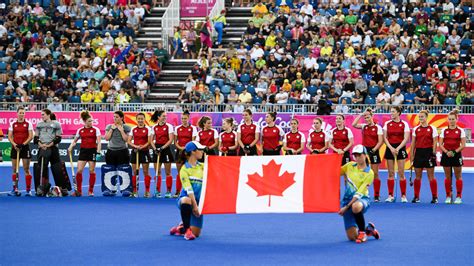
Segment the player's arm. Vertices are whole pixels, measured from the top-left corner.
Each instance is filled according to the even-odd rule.
[[[299,134],[301,135],[301,142],[300,149],[299,147],[296,151],[296,153],[298,153],[302,152],[305,146],[305,142],[306,142],[305,138],[303,134]]]
[[[110,141],[110,140],[112,136],[113,130],[116,128],[115,125],[108,125],[106,128],[106,132],[105,137],[106,141]]]
[[[384,132],[380,131],[380,134],[377,135],[378,139],[377,143],[375,147],[373,149],[374,152],[379,150],[380,148],[383,144],[383,133]],[[378,128],[380,128],[379,126]]]
[[[219,144],[219,138],[218,134],[216,130],[212,130],[214,131],[214,144],[209,147],[209,149],[213,149],[216,148]]]
[[[391,146],[388,140],[388,136],[386,127],[384,127],[383,132],[383,138],[386,145],[392,153],[394,153],[394,149],[395,150],[393,146]]]
[[[415,150],[416,142],[416,134],[414,129],[413,134],[413,136],[410,149],[410,160],[412,165],[414,160],[415,157],[415,153],[416,149]]]
[[[364,114],[365,113],[360,113],[355,119],[352,124],[352,127],[359,129],[362,129],[362,125],[359,124],[360,119],[361,119]]]
[[[28,136],[27,140],[23,143],[23,145],[27,145],[31,142],[34,137],[34,131],[30,123],[30,129],[28,131]]]
[[[188,196],[191,200],[192,204],[193,212],[195,215],[195,216],[199,216],[198,206],[194,193],[189,177],[189,174],[184,167],[183,167],[180,172],[180,178],[182,185],[183,189],[186,191]]]
[[[178,150],[182,150],[185,148],[181,146],[180,146],[178,141],[178,137],[176,133],[175,133],[174,137],[174,141],[175,145],[176,146]]]
[[[169,147],[173,142],[174,138],[174,134],[173,133],[169,133],[169,138],[167,142],[162,146],[162,149]]]
[[[236,137],[234,145],[229,147],[229,150],[236,150],[238,147],[239,145]]]
[[[156,147],[154,141],[155,135],[153,131],[152,130],[152,134],[148,137],[148,142],[153,150],[156,150]]]
[[[17,145],[14,141],[13,136],[13,131],[9,129],[8,131],[8,135],[7,136],[9,141],[12,145],[14,148],[18,150]]]
[[[361,184],[349,203],[345,206],[340,209],[339,214],[342,215],[350,208],[351,208],[352,204],[356,202],[358,200],[363,196],[365,195],[365,192],[371,184],[373,182],[374,176],[373,172],[371,171],[365,179],[363,183]]]
[[[437,129],[433,126],[432,125],[433,132],[432,130],[433,138],[433,154],[436,154],[436,150],[438,145],[438,136]]]
[[[345,152],[349,151],[350,149],[354,143],[354,141],[353,137],[349,137],[349,144],[342,150]]]
[[[401,148],[406,146],[406,144],[408,141],[410,137],[410,131],[406,123],[405,125],[407,129],[406,131],[405,129],[404,135],[404,139],[400,145],[396,148],[397,154],[398,152]]]
[[[461,141],[460,146],[454,151],[457,153],[461,152],[465,147],[466,145],[466,136],[464,130],[462,130],[461,139]]]
[[[255,138],[253,142],[248,146],[253,147],[258,143],[260,136],[259,129],[258,126],[255,132]]]
[[[127,140],[126,141],[128,145],[134,149],[136,149],[139,147],[133,143],[133,131],[132,129],[127,137]]]
[[[118,127],[117,125],[117,129],[120,131],[123,141],[127,142],[129,138],[129,135],[125,132],[124,127],[123,123],[122,125],[121,123]],[[130,132],[132,132],[131,130]]]
[[[237,133],[237,142],[239,146],[243,149],[245,145],[243,143],[241,139],[241,133],[239,130]]]
[[[74,147],[77,143],[77,142],[80,137],[79,133],[80,129],[79,128],[71,143],[68,148],[68,152],[72,152],[72,151]]]

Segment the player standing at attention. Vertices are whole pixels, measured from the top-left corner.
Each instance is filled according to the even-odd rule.
[[[387,182],[389,195],[385,202],[395,202],[394,193],[395,179],[394,181],[395,173],[395,158],[397,162],[398,172],[400,178],[401,202],[404,203],[408,202],[406,195],[406,181],[404,173],[404,168],[405,160],[408,156],[406,150],[406,143],[408,142],[410,134],[410,129],[408,123],[400,119],[401,109],[398,105],[391,108],[391,119],[385,123],[383,128],[384,136],[384,141],[387,147],[385,151],[384,157],[387,161],[387,166],[389,175]]]
[[[204,150],[207,155],[216,155],[216,153],[215,149],[218,147],[219,143],[219,134],[216,130],[212,128],[212,120],[211,118],[207,116],[202,116],[198,123],[199,128],[202,130],[198,132],[196,139],[199,143],[207,147]],[[204,156],[201,160],[202,163],[204,158]]]
[[[311,154],[324,154],[329,146],[329,135],[322,129],[322,125],[323,121],[322,119],[317,117],[318,118],[314,118],[312,127],[309,131],[307,142],[307,147],[309,150]]]
[[[32,177],[30,173],[30,168],[31,154],[29,144],[34,136],[34,132],[33,127],[31,123],[25,120],[25,108],[20,106],[17,110],[17,120],[11,123],[8,132],[8,139],[12,145],[11,152],[12,169],[13,169],[12,179],[14,186],[12,191],[7,195],[16,196],[20,196],[21,194],[18,190],[18,185],[15,173],[17,165],[16,159],[19,152],[19,158],[22,159],[23,168],[25,173],[26,188],[26,192],[25,196],[32,196],[31,189]],[[2,136],[3,138],[3,131]]]
[[[442,151],[441,164],[443,167],[446,177],[445,182],[446,197],[445,203],[449,204],[452,203],[452,169],[454,169],[454,173],[456,180],[456,187],[457,195],[454,201],[455,204],[462,204],[462,195],[463,185],[462,174],[463,158],[461,153],[466,144],[466,135],[464,129],[457,126],[458,116],[459,111],[455,109],[448,114],[448,128],[442,130],[440,136],[440,147]]]
[[[180,171],[180,178],[182,179],[183,189],[180,193],[179,198],[177,201],[178,207],[180,211],[182,222],[177,226],[170,229],[170,234],[179,236],[184,235],[185,240],[193,240],[200,235],[203,224],[203,216],[200,215],[198,206],[201,194],[202,181],[203,177],[204,165],[198,161],[203,157],[205,147],[196,141],[191,141],[186,144],[184,150],[187,157],[186,162]]]
[[[123,164],[129,164],[130,160],[129,150],[127,144],[131,127],[124,123],[124,115],[122,111],[114,111],[114,124],[110,124],[106,126],[106,131],[105,138],[108,142],[107,151],[105,156],[106,164],[115,166]]]
[[[191,125],[189,121],[190,119],[190,114],[187,110],[182,113],[181,120],[182,124],[176,127],[174,133],[175,137],[176,155],[176,167],[178,172],[176,180],[176,192],[174,197],[178,197],[182,187],[180,175],[181,166],[182,167],[186,160],[186,156],[184,150],[185,147],[188,142],[194,141],[197,135],[197,130],[195,126]],[[167,184],[167,190],[171,191],[172,183],[172,179],[169,184],[167,179],[166,186]],[[166,193],[165,195],[166,199],[171,197],[171,193]]]
[[[366,148],[362,145],[356,145],[352,151],[355,161],[356,162],[350,162],[342,166],[340,174],[345,176],[345,192],[342,202],[342,206],[339,213],[344,219],[344,223],[348,239],[357,243],[361,243],[366,241],[368,236],[374,236],[376,240],[380,238],[379,232],[375,228],[374,224],[369,222],[366,228],[364,215],[367,211],[370,205],[369,191],[368,188],[371,184],[374,178],[374,174],[368,162]]]
[[[236,156],[237,154],[238,142],[237,137],[238,139],[237,133],[233,130],[234,124],[234,119],[232,118],[225,118],[223,121],[222,127],[223,131],[219,135],[219,150],[221,151],[221,155],[228,156]]]
[[[77,192],[75,192],[71,195],[78,197],[82,196],[82,182],[83,178],[82,174],[85,167],[88,162],[89,166],[89,185],[88,196],[92,197],[94,196],[93,192],[96,179],[95,167],[96,163],[96,155],[101,154],[101,136],[100,131],[97,127],[93,126],[93,119],[88,111],[82,111],[80,115],[84,123],[84,127],[79,128],[73,140],[68,149],[68,153],[72,153],[74,147],[77,143],[80,138],[81,140],[78,162],[77,163],[77,169],[76,178]]]
[[[415,168],[414,193],[414,197],[411,203],[420,203],[419,196],[421,185],[421,181],[423,168],[426,168],[432,194],[432,199],[431,203],[438,203],[437,185],[437,181],[434,175],[434,168],[436,165],[436,153],[438,134],[437,129],[433,126],[428,124],[428,111],[423,110],[419,112],[418,117],[421,124],[413,128],[410,158],[411,164]]]
[[[344,122],[345,124],[345,119],[343,115],[339,114],[336,117],[336,127],[331,130],[329,146],[334,152],[339,154],[343,154],[342,163],[341,165],[345,165],[346,163],[350,162],[350,155],[349,151],[354,143],[353,138],[353,134],[350,128],[346,128]]]
[[[373,119],[373,113],[371,108],[367,108],[365,112],[360,114],[353,122],[352,125],[355,128],[362,129],[362,144],[366,149],[368,153],[367,155],[369,159],[371,167],[374,173],[374,202],[380,202],[380,192],[381,182],[379,176],[379,165],[381,161],[379,150],[383,143],[383,131],[382,127],[375,123]],[[366,124],[357,124],[363,116]]]
[[[149,148],[149,139],[152,134],[152,130],[147,126],[145,124],[145,113],[138,113],[136,116],[137,126],[132,128],[129,134],[128,143],[132,150],[130,161],[134,175],[132,177],[133,197],[138,197],[138,192],[139,172],[140,164],[142,165],[145,182],[145,184],[148,184],[148,189],[143,196],[146,198],[150,198],[150,194],[149,190],[151,179],[149,175],[149,165],[151,158]],[[137,162],[137,155],[138,157],[138,165]]]
[[[161,165],[164,164],[166,179],[166,183],[172,184],[171,167],[171,163],[175,161],[170,147],[174,139],[174,129],[172,125],[166,122],[167,118],[166,112],[162,110],[159,110],[154,112],[151,118],[152,123],[153,122],[157,124],[153,127],[151,138],[149,142],[153,148],[154,154],[153,160],[156,163],[159,157],[158,168],[154,170],[156,170],[157,179],[156,182],[156,192],[155,197],[161,197],[161,185],[162,181],[161,174]],[[149,187],[150,185],[147,186],[147,180],[145,180],[145,188]],[[167,192],[169,194],[171,194],[171,186]],[[153,142],[153,138],[155,139]]]
[[[258,142],[260,134],[260,128],[257,124],[253,122],[252,117],[252,113],[250,109],[245,109],[242,114],[244,122],[238,126],[237,133],[238,137],[238,143],[241,149],[238,155],[257,155],[257,148],[256,146]]]
[[[268,112],[265,117],[265,120],[267,124],[266,126],[262,128],[262,141],[263,155],[280,155],[281,149],[280,141],[281,141],[285,134],[281,128],[275,124],[276,116],[276,112]]]
[[[299,121],[294,118],[290,120],[290,124],[291,128],[290,132],[286,133],[283,140],[283,150],[286,151],[286,154],[291,155],[296,155],[301,154],[304,148],[306,140],[304,134],[299,131],[298,129]]]

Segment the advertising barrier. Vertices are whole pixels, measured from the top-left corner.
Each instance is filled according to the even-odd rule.
[[[193,17],[203,17],[207,16],[217,0],[180,0],[181,2],[180,18]],[[225,0],[221,0],[219,1],[223,1]]]

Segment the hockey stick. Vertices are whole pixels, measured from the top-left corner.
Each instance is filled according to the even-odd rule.
[[[42,190],[44,190],[43,177],[43,171],[44,157],[41,157],[40,175],[40,184],[39,188],[41,189],[42,195],[39,196],[46,196],[45,191]]]
[[[138,187],[139,171],[139,166],[140,168],[139,159],[139,151],[137,148],[136,153],[136,165],[135,174],[136,178],[135,179],[135,183],[136,195],[134,190],[134,193],[133,193],[135,197],[138,197],[138,193],[139,189]]]
[[[158,186],[157,181],[158,183],[158,177],[161,173],[161,167],[159,161],[160,163],[160,159],[161,153],[160,151],[157,155],[157,161],[155,165],[155,172],[156,172],[154,180],[155,182],[155,191],[154,195],[158,195],[156,194],[160,191],[158,191]]]
[[[73,188],[75,192],[76,197],[78,195],[77,184],[75,172],[73,164],[72,153],[73,152],[69,152],[69,156],[71,168],[72,175],[73,181]]]
[[[21,194],[19,191],[18,193],[19,176],[19,168],[20,160],[19,162],[20,151],[17,151],[16,162],[15,176],[15,180],[13,185],[14,185],[15,194],[16,196],[20,196]]]
[[[398,154],[394,154],[394,178],[395,188],[393,198],[394,196],[394,202],[398,201],[397,200],[398,188],[397,179],[398,181],[398,162],[397,158]]]
[[[413,164],[411,164],[410,169],[410,181],[409,179],[410,183],[410,186],[413,186],[413,182],[412,178],[413,174]]]

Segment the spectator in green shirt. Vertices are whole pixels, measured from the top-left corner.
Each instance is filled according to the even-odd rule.
[[[442,47],[444,47],[445,46],[446,38],[442,33],[441,31],[438,31],[437,35],[434,36],[432,40],[434,42],[432,43],[437,43]]]
[[[415,30],[415,34],[418,36],[420,36],[422,34],[426,34],[427,32],[427,26],[422,18],[421,20],[420,18],[420,23],[416,26]]]
[[[263,59],[264,58],[260,56],[256,62],[255,64],[256,68],[260,70],[261,69],[266,65],[266,61]]]
[[[345,23],[347,23],[351,25],[355,25],[357,23],[358,19],[356,15],[354,15],[352,10],[349,10],[349,14],[346,16],[345,17]]]

